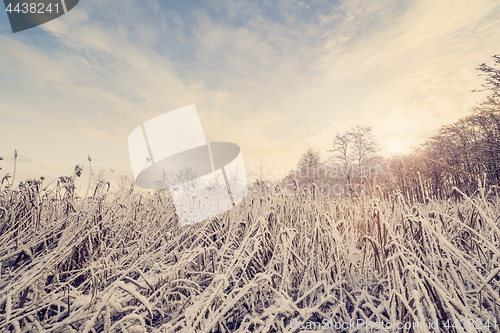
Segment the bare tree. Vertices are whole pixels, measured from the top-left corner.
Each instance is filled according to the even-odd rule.
[[[371,133],[372,127],[356,125],[348,131],[343,134],[336,134],[332,147],[328,152],[334,153],[334,155],[329,161],[330,168],[334,168],[340,166],[348,188],[351,192],[353,178],[356,177],[353,166],[355,166],[359,169],[368,167],[372,164],[371,161],[375,163],[372,159],[376,157],[376,154],[379,150],[377,142]],[[361,175],[360,169],[357,175]]]
[[[375,139],[371,133],[372,128],[368,126],[363,126],[357,125],[352,128],[350,132],[347,133],[350,138],[352,142],[352,147],[354,159],[354,163],[359,166],[363,165],[380,150]]]
[[[297,165],[297,176],[299,179],[299,183],[303,184],[304,183],[308,184],[317,183],[319,179],[322,166],[320,159],[321,159],[320,152],[315,150],[310,146],[307,151],[303,154]]]
[[[482,91],[490,91],[491,93],[486,100],[481,103],[483,106],[488,104],[493,105],[499,105],[500,101],[500,69],[495,67],[500,64],[500,54],[498,54],[493,56],[494,60],[494,66],[490,66],[484,63],[479,66],[477,70],[483,72],[478,75],[488,76],[485,80],[486,82],[482,84],[483,89],[479,90],[473,90],[473,92]]]

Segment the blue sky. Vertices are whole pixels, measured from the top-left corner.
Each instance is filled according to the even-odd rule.
[[[129,133],[140,124],[162,113],[196,103],[207,141],[226,141],[240,144],[247,165],[259,160],[270,166],[293,166],[310,145],[319,149],[325,159],[335,133],[345,131],[355,124],[370,125],[384,148],[387,141],[397,137],[408,146],[417,144],[436,132],[441,125],[455,121],[485,96],[469,91],[480,87],[482,79],[474,68],[484,62],[491,64],[491,55],[500,53],[500,2],[495,0],[339,1],[231,1],[81,0],[75,8],[62,17],[36,28],[12,35],[6,13],[0,15],[0,151],[2,172],[12,172],[13,150],[18,149],[18,181],[43,175],[49,180],[71,173],[76,164],[84,164],[84,179],[88,176],[87,154],[92,156],[94,169],[114,169],[116,174],[132,175],[126,142]]]

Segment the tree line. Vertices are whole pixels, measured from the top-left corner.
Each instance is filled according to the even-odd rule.
[[[489,91],[487,98],[471,109],[472,113],[451,124],[442,126],[437,133],[410,153],[394,155],[386,159],[379,155],[380,145],[373,136],[371,127],[358,125],[343,133],[337,133],[329,150],[330,156],[326,161],[322,161],[320,152],[311,147],[302,155],[295,170],[291,171],[279,182],[273,184],[257,181],[257,187],[297,193],[321,193],[327,195],[358,195],[378,193],[385,195],[400,193],[411,202],[424,200],[428,198],[443,198],[451,196],[453,186],[468,194],[472,194],[480,187],[491,185],[500,185],[500,68],[500,54],[492,56],[495,63],[491,66],[484,63],[476,68],[485,79],[481,89],[476,91]]]
[[[423,197],[436,198],[449,197],[454,186],[468,194],[472,194],[480,187],[500,184],[500,68],[500,54],[493,56],[494,62],[493,67],[484,63],[476,68],[485,79],[481,90],[473,91],[489,91],[487,98],[471,109],[471,113],[455,122],[441,127],[436,135],[430,138],[412,153],[390,159],[386,161],[387,179],[388,183],[396,186],[397,190],[411,199],[419,200]]]

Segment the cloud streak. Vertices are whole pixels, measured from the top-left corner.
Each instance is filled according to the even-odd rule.
[[[310,144],[326,152],[336,132],[342,132],[355,124],[370,124],[381,141],[404,135],[408,143],[417,143],[433,133],[444,122],[455,121],[483,96],[467,93],[482,83],[474,68],[498,52],[494,45],[500,45],[500,9],[497,1],[461,2],[444,1],[439,3],[426,0],[407,2],[393,0],[379,1],[337,1],[327,5],[321,1],[220,1],[208,5],[202,2],[178,3],[170,7],[160,1],[108,1],[104,3],[95,0],[83,2],[68,14],[41,27],[50,34],[0,36],[0,44],[4,49],[0,56],[1,107],[9,122],[0,132],[0,141],[11,143],[3,145],[0,156],[14,149],[28,152],[33,159],[48,166],[55,160],[63,161],[59,152],[63,151],[68,164],[54,168],[54,174],[71,170],[73,163],[85,163],[87,154],[93,155],[93,160],[130,174],[126,139],[129,132],[139,124],[161,113],[195,103],[208,140],[238,142],[249,164],[260,156],[269,164],[293,165]]]

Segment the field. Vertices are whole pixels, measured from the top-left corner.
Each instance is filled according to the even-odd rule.
[[[139,193],[136,189],[109,190],[109,185],[97,189],[91,198],[77,199],[64,183],[44,189],[41,181],[32,180],[13,190],[3,189],[0,194],[0,331],[27,332],[292,332],[300,331],[343,332],[451,332],[498,331],[500,234],[500,197],[495,187],[481,188],[470,197],[455,189],[449,200],[437,201],[428,198],[423,202],[410,204],[400,195],[383,195],[378,190],[372,195],[359,197],[287,196],[280,194],[262,197],[248,197],[238,207],[215,218],[187,227],[179,227],[172,203],[166,192]]]

